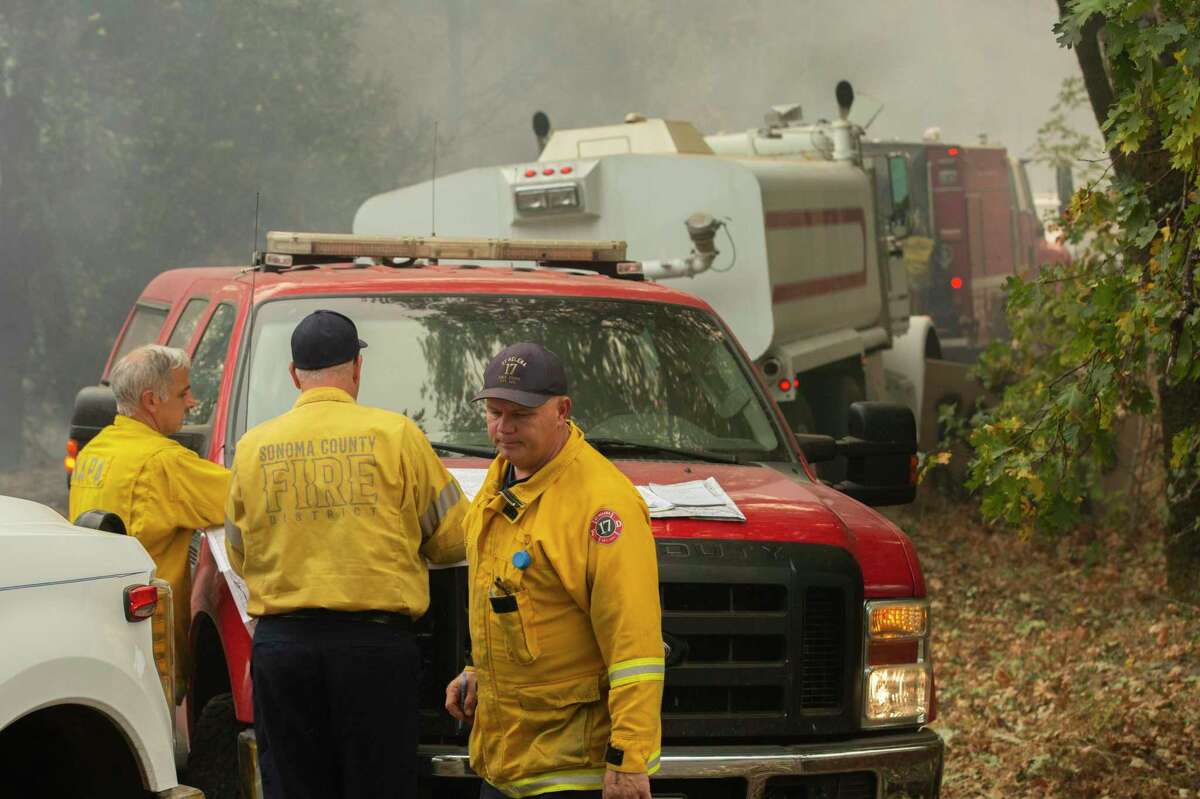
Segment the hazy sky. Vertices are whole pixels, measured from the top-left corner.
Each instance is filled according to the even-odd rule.
[[[861,124],[882,104],[886,106],[868,132],[875,137],[919,138],[926,127],[940,126],[944,139],[972,143],[982,131],[1017,155],[1027,154],[1064,78],[1079,73],[1074,53],[1058,46],[1050,29],[1058,14],[1054,0],[754,0],[738,3],[708,0],[595,0],[364,0],[363,67],[396,85],[398,112],[422,126],[439,119],[441,171],[529,159],[536,155],[528,122],[533,110],[544,109],[558,128],[618,122],[627,111],[693,121],[704,133],[757,127],[770,104],[801,102],[809,119],[834,114],[833,87],[840,78],[850,79],[860,96],[852,115]],[[1097,130],[1089,108],[1076,115],[1079,130]],[[1041,170],[1035,176],[1035,189],[1052,190],[1052,176]]]

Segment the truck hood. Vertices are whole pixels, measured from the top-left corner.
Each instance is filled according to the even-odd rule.
[[[882,515],[830,487],[810,481],[798,464],[773,468],[764,466],[622,460],[614,462],[636,485],[682,482],[714,477],[746,517],[746,522],[699,519],[656,519],[652,522],[655,538],[689,538],[792,542],[832,545],[847,549],[855,558],[863,574],[865,597],[922,596],[925,591],[914,549],[907,536]],[[779,470],[791,469],[792,475]]]
[[[44,505],[0,495],[0,592],[66,582],[118,576],[146,577],[154,570],[154,563],[140,543],[132,537],[100,532],[71,525],[57,513]]]

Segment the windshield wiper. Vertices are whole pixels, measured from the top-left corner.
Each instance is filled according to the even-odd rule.
[[[701,450],[695,450],[679,448],[664,445],[631,441],[616,438],[603,437],[599,438],[587,438],[588,443],[600,451],[613,450],[629,450],[673,454],[682,456],[692,459],[718,463],[736,464],[740,462],[736,456],[722,454]]]
[[[495,450],[485,447],[431,441],[430,445],[435,450],[489,459],[494,459],[496,455]]]

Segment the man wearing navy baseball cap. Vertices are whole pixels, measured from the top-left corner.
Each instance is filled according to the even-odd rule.
[[[470,765],[484,780],[480,799],[534,796],[550,799],[650,799],[649,776],[659,769],[660,717],[664,668],[656,558],[646,505],[629,479],[588,443],[572,419],[566,371],[559,356],[540,344],[525,342],[502,349],[485,368],[483,387],[473,399],[485,403],[487,430],[498,452],[465,518],[473,665],[447,686],[445,707],[457,719],[472,722]]]
[[[367,343],[359,339],[356,326],[350,318],[335,311],[322,309],[312,312],[297,325],[291,337],[292,373],[295,379],[295,370],[318,370],[354,361],[358,358],[360,350],[367,347]]]
[[[426,561],[455,564],[465,557],[461,523],[467,506],[459,485],[443,466],[420,429],[404,415],[358,404],[364,346],[352,319],[331,310],[317,310],[301,321],[292,333],[290,374],[301,393],[291,410],[248,431],[237,444],[226,511],[227,546],[232,566],[246,579],[249,614],[258,618],[252,649],[254,715],[264,794],[269,799],[410,797],[417,795],[418,696],[422,658],[410,626],[427,611],[430,601]]]

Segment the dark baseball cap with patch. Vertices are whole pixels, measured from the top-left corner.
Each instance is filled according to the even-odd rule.
[[[512,345],[502,350],[489,362],[484,374],[484,388],[474,396],[473,401],[491,398],[511,401],[527,407],[539,407],[552,397],[568,394],[567,378],[561,360],[556,354],[539,344],[526,342]]]
[[[367,343],[359,339],[355,323],[348,317],[335,311],[322,309],[311,313],[296,326],[291,337],[292,362],[297,369],[313,370],[321,369],[354,360],[361,349],[367,347]]]

